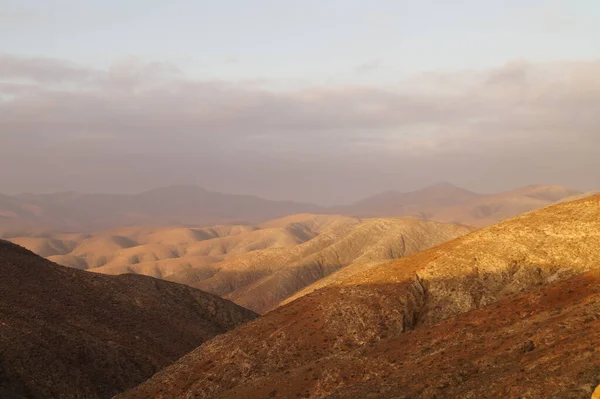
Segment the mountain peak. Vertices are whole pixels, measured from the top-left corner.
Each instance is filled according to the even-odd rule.
[[[413,192],[417,192],[435,191],[444,192],[461,192],[466,193],[477,194],[471,191],[460,187],[448,182],[442,181],[444,182],[439,182],[421,189]]]
[[[441,181],[431,185],[430,187],[441,188],[459,188],[459,187],[449,182],[445,181]]]
[[[188,184],[176,184],[174,185],[170,185],[156,188],[145,191],[141,193],[142,195],[146,194],[161,193],[175,194],[184,193],[209,193],[210,191],[206,189],[196,185]]]

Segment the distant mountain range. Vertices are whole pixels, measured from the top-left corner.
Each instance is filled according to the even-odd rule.
[[[210,191],[194,186],[170,186],[132,195],[102,194],[85,194],[73,192],[50,194],[25,194],[17,196],[0,196],[0,228],[6,232],[36,228],[75,232],[87,232],[134,225],[141,226],[188,225],[236,224],[258,222],[300,212],[314,212],[320,210],[319,206],[289,201],[271,201],[252,196],[225,194]]]
[[[358,216],[412,216],[424,219],[450,223],[464,224],[479,227],[484,227],[529,211],[541,208],[560,201],[566,201],[587,195],[579,191],[557,186],[534,185],[494,194],[482,195],[460,188],[448,183],[441,183],[419,190],[406,193],[391,191],[370,197],[349,206],[337,207],[332,210],[336,213]]]
[[[20,236],[30,234],[41,234],[45,231],[80,232],[91,232],[126,226],[206,226],[218,224],[251,224],[299,213],[337,214],[361,217],[385,217],[412,216],[428,220],[469,225],[479,227],[486,226],[519,214],[585,194],[578,191],[556,186],[530,186],[491,195],[481,195],[446,183],[442,183],[416,191],[404,193],[392,191],[370,197],[348,206],[322,207],[317,205],[290,201],[273,201],[251,196],[217,193],[193,186],[170,186],[132,195],[100,194],[86,194],[71,192],[48,194],[24,194],[16,196],[0,195],[0,237]]]

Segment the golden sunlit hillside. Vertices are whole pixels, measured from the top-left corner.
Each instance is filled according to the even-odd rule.
[[[216,226],[203,228],[163,227],[153,228],[129,227],[92,234],[59,234],[40,237],[15,237],[10,240],[60,264],[105,274],[137,273],[182,283],[219,295],[260,313],[264,313],[292,295],[310,292],[312,284],[328,277],[323,283],[366,270],[388,260],[403,257],[452,239],[472,231],[468,227],[449,225],[415,219],[360,219],[331,215],[300,214],[266,222],[259,225]]]
[[[272,311],[258,320],[205,344],[121,398],[181,398],[200,393],[206,398],[275,397],[285,398],[362,397],[517,397],[528,393],[532,397],[587,397],[598,383],[597,329],[600,324],[600,195],[535,211],[405,258],[387,263],[336,282]]]

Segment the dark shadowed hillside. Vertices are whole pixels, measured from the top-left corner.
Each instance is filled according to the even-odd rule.
[[[254,313],[213,295],[186,286],[137,275],[105,276],[56,265],[14,244],[0,240],[0,398],[107,398],[134,386],[204,342],[257,317]]]

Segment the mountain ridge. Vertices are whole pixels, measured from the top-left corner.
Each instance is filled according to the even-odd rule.
[[[105,276],[56,265],[15,244],[0,240],[0,365],[0,396],[6,399],[71,398],[75,397],[98,398],[109,398],[139,383],[202,343],[217,335],[256,318],[257,314],[216,296],[185,286],[144,276],[127,275],[119,276]]]
[[[50,231],[77,232],[91,232],[126,226],[165,226],[169,225],[192,226],[220,224],[245,224],[258,223],[292,214],[305,213],[336,214],[358,217],[397,217],[408,216],[448,223],[452,223],[484,227],[527,211],[537,209],[584,193],[558,186],[532,185],[494,194],[480,194],[443,182],[414,191],[402,192],[392,190],[365,198],[350,205],[327,207],[302,202],[269,200],[250,195],[227,194],[211,191],[194,185],[176,185],[158,188],[135,194],[94,194],[71,192],[43,194],[23,194],[15,196],[0,195],[0,237],[9,238],[17,232],[37,229]]]
[[[44,194],[23,194],[19,196],[0,196],[0,215],[13,219],[13,223],[20,222],[23,226],[33,225],[47,229],[69,232],[90,232],[132,225],[205,225],[237,222],[250,223],[258,222],[295,213],[319,211],[321,207],[312,204],[289,201],[281,201],[269,200],[249,195],[226,194],[212,191],[194,185],[176,185],[149,190],[136,194],[92,194],[72,192]],[[2,225],[0,225],[0,238],[2,231]],[[4,238],[9,238],[5,231]]]
[[[548,394],[562,392],[562,397],[583,397],[581,393],[591,393],[598,380],[600,358],[592,356],[594,342],[598,340],[593,328],[600,325],[600,195],[534,211],[405,258],[380,265],[331,284],[267,313],[265,316],[235,331],[222,335],[192,352],[145,383],[119,398],[152,398],[166,395],[175,399],[202,392],[205,398],[261,397],[365,397],[375,391],[374,397],[431,396],[508,397],[525,387],[533,393],[531,397],[549,397]],[[577,370],[562,363],[549,370],[545,353],[565,354],[576,347],[590,355],[575,363]],[[499,329],[477,323],[483,313],[491,320],[508,324]],[[419,368],[411,371],[411,358],[431,375],[418,374]],[[496,375],[513,383],[513,386],[495,382],[489,375]],[[477,343],[482,349],[476,355],[464,342]],[[522,354],[531,352],[530,363],[519,364]],[[591,341],[576,342],[572,339],[584,333]],[[514,380],[525,369],[532,379]],[[565,310],[565,329],[554,324],[563,322],[559,316]],[[545,295],[555,299],[543,310]],[[472,361],[476,363],[463,363],[465,356],[476,356]],[[553,380],[544,385],[544,379],[550,372]],[[505,338],[510,352],[505,352],[502,343]],[[234,354],[223,357],[224,347]],[[580,392],[579,396],[564,396],[569,392]],[[487,340],[478,342],[476,331]],[[513,324],[520,333],[510,333]],[[454,325],[456,334],[446,333]],[[543,323],[543,329],[536,328],[536,323]]]
[[[390,192],[369,197],[349,206],[333,208],[338,212],[359,217],[394,216],[410,216],[442,222],[469,225],[477,227],[485,227],[529,211],[539,209],[561,201],[566,201],[585,194],[579,191],[559,186],[537,185],[530,185],[502,192],[490,194],[480,194],[469,191],[448,183],[441,183],[408,193]]]
[[[310,290],[310,285],[345,268],[345,274],[368,268],[390,259],[402,257],[470,232],[471,228],[409,218],[356,219],[337,215],[298,214],[265,222],[259,225],[217,226],[191,228],[179,227],[127,227],[98,233],[46,235],[42,237],[13,237],[12,241],[63,265],[106,274],[137,273],[186,284],[224,297],[259,313],[264,313],[292,295],[299,295],[298,291]]]

